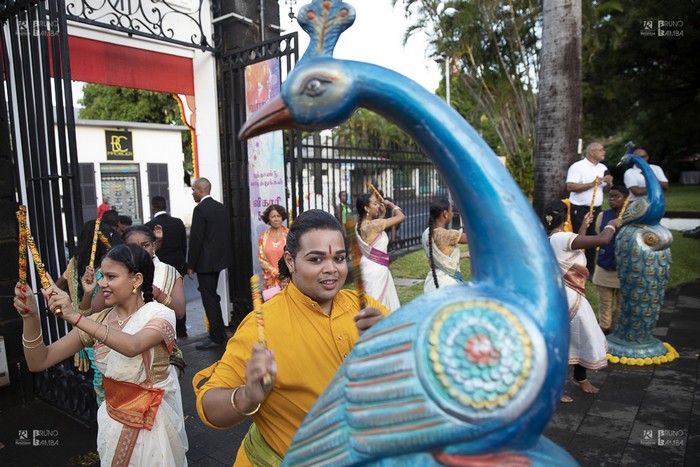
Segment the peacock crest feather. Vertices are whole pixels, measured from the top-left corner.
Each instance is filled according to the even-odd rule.
[[[355,11],[353,7],[345,2],[334,0],[315,0],[300,9],[297,19],[301,27],[310,36],[310,43],[300,62],[304,62],[317,57],[331,57],[340,34],[353,24],[355,19]]]

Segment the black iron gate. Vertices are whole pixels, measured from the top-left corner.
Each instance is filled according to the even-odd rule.
[[[3,108],[2,129],[3,151],[8,150],[13,168],[2,175],[9,183],[3,183],[2,210],[5,227],[3,231],[3,264],[9,267],[2,268],[2,296],[12,296],[17,274],[17,262],[16,223],[10,221],[19,203],[27,205],[29,227],[36,238],[42,259],[49,271],[65,271],[67,253],[73,254],[76,227],[82,223],[82,212],[73,208],[81,204],[77,175],[78,171],[68,49],[68,38],[64,1],[24,1],[2,2],[0,14],[1,55],[4,81],[0,97],[8,106],[6,114]],[[46,371],[35,375],[34,391],[53,405],[85,421],[94,420],[95,407],[91,384],[83,373],[73,371],[72,361],[67,360]],[[11,306],[3,306],[0,328],[8,343],[8,357],[13,378],[22,378],[24,361],[20,343],[22,328],[21,321]],[[40,310],[44,339],[49,344],[68,333],[68,324],[46,312],[40,302]],[[35,274],[29,277],[36,291],[38,287]],[[15,250],[6,249],[13,244]]]
[[[87,423],[94,423],[96,407],[92,389],[91,374],[74,371],[71,359],[35,376],[33,385],[28,377],[21,344],[22,323],[11,303],[17,276],[17,226],[14,213],[20,203],[28,206],[29,223],[47,270],[54,273],[65,270],[67,259],[74,254],[75,233],[82,224],[81,196],[76,148],[68,39],[67,18],[74,22],[211,52],[215,51],[204,32],[203,21],[208,21],[204,0],[199,0],[186,9],[168,2],[102,2],[96,7],[83,2],[59,0],[15,0],[0,2],[0,54],[3,82],[0,91],[0,238],[0,259],[6,267],[0,269],[0,295],[6,298],[0,303],[0,335],[5,337],[12,384],[11,392],[18,397],[35,392],[54,406]],[[41,315],[45,343],[54,342],[68,332],[67,324],[42,310]],[[212,1],[213,8],[219,8],[219,2]],[[36,276],[30,280],[36,290]]]
[[[280,71],[283,79],[298,60],[297,34],[293,33],[261,43],[255,46],[222,56],[220,62],[219,97],[222,103],[220,116],[223,188],[226,198],[225,203],[229,209],[231,222],[235,267],[229,269],[229,287],[233,309],[233,322],[236,326],[252,308],[249,280],[253,270],[251,242],[251,228],[248,171],[248,160],[247,145],[239,140],[237,135],[246,118],[245,85],[245,67],[259,62],[276,58],[280,60]],[[285,132],[285,148],[292,147],[295,132]],[[295,197],[294,190],[289,190],[290,185],[286,183],[288,196]],[[296,163],[291,157],[292,167]]]
[[[289,184],[297,187],[300,205],[306,208],[315,208],[335,213],[341,191],[348,193],[348,201],[353,212],[357,214],[355,202],[359,195],[368,192],[369,184],[373,184],[383,196],[400,206],[407,219],[397,227],[387,230],[390,240],[389,250],[395,250],[419,244],[422,233],[427,228],[429,208],[432,199],[437,196],[449,197],[446,186],[432,162],[416,146],[397,149],[341,146],[335,144],[332,131],[324,133],[308,135],[298,145],[296,170],[287,170]]]
[[[316,208],[335,213],[341,190],[349,194],[350,207],[355,210],[354,201],[358,195],[367,192],[369,183],[373,184],[401,207],[408,218],[398,228],[388,232],[391,240],[390,249],[394,250],[419,244],[423,232],[427,226],[430,201],[436,196],[449,196],[448,190],[431,161],[416,147],[398,149],[349,147],[335,145],[332,131],[316,133],[304,133],[297,131],[284,131],[284,150],[286,203],[291,220],[306,209]],[[235,326],[252,308],[249,285],[253,262],[251,250],[250,220],[250,211],[247,144],[238,140],[237,134],[245,120],[245,67],[274,57],[280,60],[282,79],[286,76],[298,59],[297,34],[291,34],[222,56],[220,67],[219,96],[221,100],[221,130],[223,186],[231,218],[235,266],[229,270],[229,287],[234,310],[233,321]]]

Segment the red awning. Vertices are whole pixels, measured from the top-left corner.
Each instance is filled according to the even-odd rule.
[[[177,94],[194,95],[193,63],[191,58],[188,58],[124,46],[73,36],[69,36],[69,49],[72,80]]]

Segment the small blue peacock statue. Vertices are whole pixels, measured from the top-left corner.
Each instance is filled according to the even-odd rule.
[[[461,116],[437,97],[402,75],[372,64],[332,59],[332,53],[339,34],[354,22],[355,10],[343,1],[317,0],[299,10],[298,21],[311,37],[309,48],[285,81],[280,96],[253,114],[239,133],[242,139],[273,130],[294,127],[308,131],[337,126],[362,106],[396,123],[420,145],[444,177],[465,219],[465,229],[469,237],[473,275],[471,283],[435,290],[407,304],[365,332],[301,425],[285,458],[285,465],[548,465],[577,465],[569,454],[541,435],[558,404],[566,377],[569,334],[568,310],[562,278],[543,228],[525,196],[485,142]]]
[[[658,319],[670,273],[672,236],[669,230],[660,224],[665,208],[664,194],[659,182],[651,169],[644,159],[631,153],[633,145],[628,143],[627,152],[620,161],[620,166],[632,167],[635,163],[641,170],[647,187],[647,196],[632,201],[622,216],[624,224],[617,235],[615,245],[615,255],[621,286],[621,311],[618,323],[613,333],[608,336],[608,358],[610,362],[637,365],[656,364],[671,361],[678,355],[670,345],[662,342],[652,335]]]

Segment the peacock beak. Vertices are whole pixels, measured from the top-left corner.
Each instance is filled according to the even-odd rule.
[[[293,128],[293,123],[289,110],[284,103],[281,97],[279,96],[267,102],[267,103],[262,107],[252,114],[246,121],[239,132],[239,139],[243,141],[252,137],[276,130]]]

